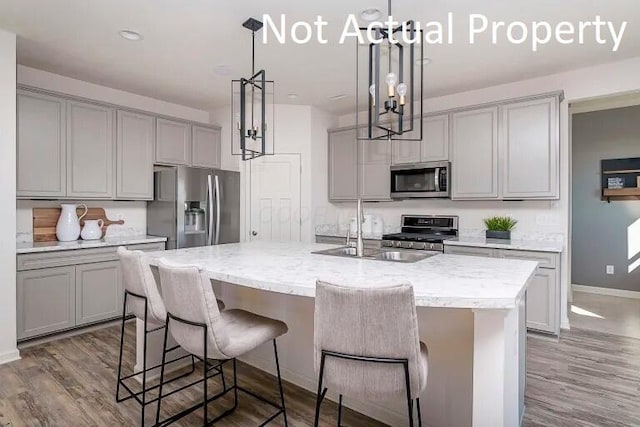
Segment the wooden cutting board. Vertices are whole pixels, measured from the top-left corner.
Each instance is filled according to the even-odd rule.
[[[34,242],[39,242],[56,241],[56,226],[61,212],[61,208],[33,208],[33,238]],[[80,222],[81,228],[84,224],[84,220],[96,220],[101,219],[105,222],[102,228],[102,234],[104,238],[108,225],[116,224],[120,225],[124,224],[124,220],[113,221],[108,219],[103,208],[88,208],[87,214]],[[77,208],[78,217],[84,212],[84,208]]]

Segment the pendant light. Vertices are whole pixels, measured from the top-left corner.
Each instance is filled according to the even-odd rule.
[[[274,128],[273,107],[274,81],[267,80],[264,68],[256,72],[255,67],[255,34],[263,27],[263,23],[256,19],[250,17],[241,25],[245,28],[250,30],[252,34],[252,42],[251,77],[232,81],[232,155],[242,155],[242,160],[248,160],[274,153],[274,145],[273,138]]]
[[[409,20],[393,28],[379,26],[371,31],[371,41],[367,47],[367,64],[360,63],[364,46],[357,45],[357,103],[361,104],[366,95],[367,122],[366,131],[359,133],[358,139],[375,140],[422,141],[422,111],[424,58],[422,29],[417,29],[414,20]],[[391,18],[391,0],[388,0],[388,14]],[[416,112],[414,103],[419,102],[419,107]],[[360,104],[356,111],[360,112]],[[361,31],[367,31],[365,26]]]

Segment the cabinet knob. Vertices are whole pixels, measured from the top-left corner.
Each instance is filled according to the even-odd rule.
[[[251,232],[252,236],[257,236],[258,234],[258,232],[254,230]]]

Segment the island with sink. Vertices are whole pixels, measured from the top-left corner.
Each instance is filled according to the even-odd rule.
[[[242,308],[285,321],[289,326],[289,332],[281,338],[280,351],[284,379],[313,391],[317,388],[313,350],[313,321],[315,286],[318,280],[360,287],[371,287],[409,282],[414,288],[421,339],[429,348],[429,364],[428,385],[421,399],[422,411],[431,426],[517,426],[524,411],[525,347],[525,291],[537,269],[537,261],[493,259],[436,253],[421,259],[407,259],[404,251],[376,249],[356,258],[351,248],[315,243],[254,241],[242,243],[155,252],[148,253],[148,263],[155,269],[160,259],[179,265],[197,265],[209,275],[218,297],[230,308]],[[345,405],[391,425],[404,425],[406,418],[403,402],[367,402],[346,398]],[[242,360],[265,371],[274,372],[271,350],[263,347]],[[150,363],[159,361],[162,338],[160,334],[151,338],[147,356]],[[138,345],[138,364],[143,359]]]

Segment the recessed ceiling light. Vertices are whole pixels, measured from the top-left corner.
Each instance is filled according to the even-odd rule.
[[[135,31],[129,30],[121,30],[119,33],[120,36],[127,40],[132,41],[138,41],[143,39],[141,38],[143,38],[141,34]]]
[[[381,16],[382,15],[380,10],[376,8],[369,8],[364,10],[360,13],[360,17],[365,21],[371,22],[372,21],[378,20]]]
[[[227,76],[231,74],[231,70],[229,66],[223,64],[215,66],[214,69],[214,73],[221,76]]]
[[[426,57],[422,59],[418,59],[414,62],[416,62],[416,65],[429,65],[432,61],[432,59]]]
[[[287,95],[288,98],[293,100],[298,98],[298,95],[294,93],[291,93]]]
[[[348,96],[345,94],[340,94],[336,95],[329,97],[329,100],[334,101],[346,98]]]

